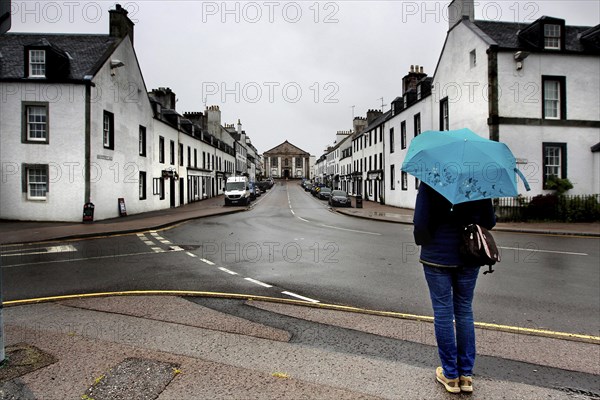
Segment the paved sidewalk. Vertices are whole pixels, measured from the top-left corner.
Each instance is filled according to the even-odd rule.
[[[360,310],[344,311],[323,305],[316,307],[290,301],[247,301],[246,306],[319,324],[315,331],[316,337],[332,328],[343,329],[348,337],[367,335],[374,340],[390,340],[390,346],[409,344],[425,347],[430,361],[415,361],[410,354],[396,358],[364,353],[360,347],[355,351],[341,350],[344,343],[323,347],[297,342],[291,332],[212,310],[172,294],[161,296],[112,296],[93,298],[59,299],[38,303],[5,302],[3,312],[7,360],[0,370],[0,399],[146,399],[437,399],[464,398],[449,395],[433,378],[437,360],[432,323],[426,321],[371,314]],[[486,330],[478,332],[480,363],[472,399],[587,399],[600,397],[598,385],[587,386],[588,396],[577,392],[578,382],[589,382],[591,374],[600,380],[600,339],[592,337],[588,342]],[[108,235],[156,229],[198,218],[244,211],[246,207],[224,207],[220,196],[182,207],[86,224],[0,221],[0,244],[25,243],[71,238]],[[495,230],[600,236],[600,224],[498,224]],[[337,209],[341,214],[407,224],[412,223],[412,211],[364,201],[362,209]],[[556,377],[557,382],[522,381],[512,369],[499,377],[493,359],[487,362],[485,356],[514,361],[514,368],[536,369],[542,377]]]

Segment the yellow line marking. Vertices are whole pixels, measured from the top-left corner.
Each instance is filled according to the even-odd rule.
[[[209,297],[255,301],[261,301],[341,311],[411,320],[432,323],[434,317],[387,311],[372,310],[340,305],[321,303],[313,303],[300,300],[232,293],[176,290],[139,290],[135,291],[104,292],[44,297],[39,298],[5,301],[1,304],[6,307],[35,304],[56,301],[114,296],[145,295],[164,295],[190,297]],[[546,330],[511,326],[480,322],[475,322],[475,326],[482,329],[551,338],[596,344],[600,344],[600,336],[587,335]]]

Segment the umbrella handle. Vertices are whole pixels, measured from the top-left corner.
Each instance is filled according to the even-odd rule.
[[[529,191],[531,190],[530,186],[528,182],[523,174],[519,169],[515,167],[514,169],[515,171],[519,176],[523,182],[526,190]]]

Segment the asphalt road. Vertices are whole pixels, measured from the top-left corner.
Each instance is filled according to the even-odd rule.
[[[248,212],[197,220],[163,231],[113,237],[26,246],[8,246],[2,249],[3,299],[8,300],[90,292],[161,289],[188,290],[235,293],[300,299],[422,315],[432,315],[425,281],[418,259],[418,248],[414,245],[411,226],[358,219],[331,212],[325,202],[313,198],[295,182],[276,186],[257,200]],[[480,275],[474,304],[476,321],[524,327],[594,335],[600,335],[600,239],[496,232],[495,238],[502,251],[503,260],[492,275]]]

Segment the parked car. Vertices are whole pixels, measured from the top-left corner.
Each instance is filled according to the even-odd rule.
[[[269,182],[267,181],[260,181],[256,183],[256,185],[260,192],[265,193],[271,186]]]
[[[318,194],[322,187],[326,186],[325,185],[320,183],[317,183],[313,185],[311,189],[311,194],[316,197],[318,197]]]
[[[229,177],[226,182],[224,189],[224,198],[225,206],[234,205],[249,205],[250,201],[250,193],[248,179],[245,177]]]
[[[256,199],[257,195],[257,190],[258,190],[254,182],[249,182],[250,200],[253,201]]]
[[[328,200],[329,205],[332,206],[351,207],[351,201],[348,195],[345,191],[341,190],[333,190]]]
[[[319,190],[318,197],[318,198],[324,200],[328,200],[332,192],[333,191],[329,188],[327,187],[323,187]]]

